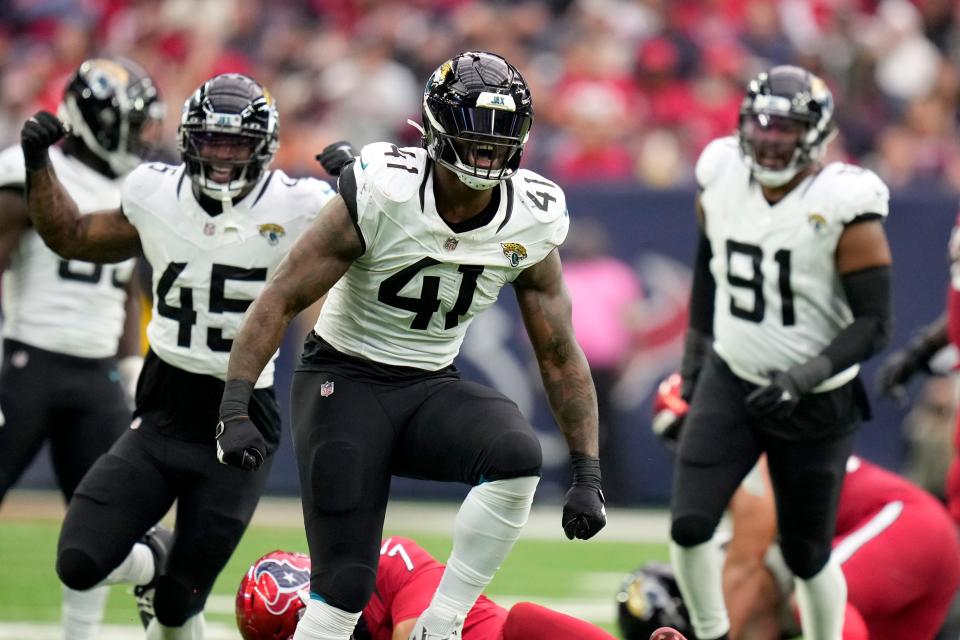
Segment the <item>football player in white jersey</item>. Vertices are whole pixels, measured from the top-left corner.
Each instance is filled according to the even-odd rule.
[[[292,389],[293,428],[307,535],[312,560],[311,599],[294,638],[347,640],[374,588],[380,539],[392,474],[465,483],[472,486],[454,522],[453,549],[438,591],[410,634],[415,640],[459,638],[464,617],[507,555],[526,520],[540,472],[542,454],[536,433],[514,403],[492,389],[461,379],[453,363],[471,319],[494,303],[502,287],[512,282],[539,363],[549,401],[572,452],[574,479],[563,510],[562,524],[568,537],[590,538],[605,525],[598,457],[596,397],[586,361],[572,333],[569,298],[564,286],[557,249],[566,236],[569,221],[562,190],[553,183],[518,166],[533,118],[530,90],[518,71],[499,55],[467,51],[442,64],[428,80],[423,97],[424,148],[402,148],[386,143],[368,144],[339,177],[340,192],[296,245],[248,313],[232,350],[221,414],[219,449],[223,461],[256,467],[264,445],[247,416],[250,393],[292,316],[329,291],[314,332],[307,339]]]
[[[5,357],[0,377],[0,406],[5,411],[6,425],[0,429],[0,503],[45,442],[50,443],[54,473],[65,500],[69,502],[83,475],[130,425],[132,390],[142,362],[140,351],[139,301],[133,279],[134,259],[110,265],[61,258],[47,248],[30,224],[23,192],[25,181],[24,157],[19,145],[0,151],[0,268],[3,272],[3,336]],[[72,129],[61,146],[50,150],[50,160],[82,215],[119,205],[121,180],[149,150],[150,135],[157,130],[164,108],[152,79],[134,62],[119,59],[88,59],[73,73],[65,88],[60,112]],[[67,640],[94,638],[109,593],[106,587],[86,592],[64,591],[61,619]]]
[[[737,135],[713,141],[702,153],[695,170],[700,189],[696,206],[701,233],[691,298],[690,323],[682,368],[685,398],[692,403],[679,444],[671,505],[671,557],[698,639],[726,638],[730,627],[721,590],[720,557],[711,537],[736,486],[766,451],[776,497],[782,551],[796,581],[805,637],[816,640],[839,639],[847,588],[838,565],[829,560],[839,492],[858,423],[870,416],[858,364],[887,344],[891,323],[890,273],[891,257],[881,220],[888,214],[888,189],[873,172],[839,162],[823,165],[819,160],[833,133],[833,98],[822,80],[799,67],[779,66],[762,73],[750,83],[741,108]]]
[[[142,253],[153,268],[154,310],[147,332],[151,344],[138,385],[134,424],[82,479],[67,513],[59,541],[57,570],[63,582],[77,589],[118,582],[135,583],[148,638],[197,639],[203,636],[203,607],[215,580],[242,536],[262,491],[280,434],[280,417],[273,390],[273,361],[251,386],[250,418],[265,442],[262,466],[254,473],[217,463],[213,427],[225,379],[229,350],[243,314],[296,239],[334,193],[327,183],[312,179],[297,180],[267,168],[278,148],[278,111],[272,96],[256,81],[240,74],[223,74],[206,81],[185,103],[179,130],[180,165],[143,164],[124,181],[120,207],[81,217],[50,166],[46,148],[63,133],[58,119],[41,111],[23,126],[22,142],[28,170],[28,208],[32,221],[46,243],[64,258],[119,261]],[[174,538],[137,542],[176,500],[178,507]]]

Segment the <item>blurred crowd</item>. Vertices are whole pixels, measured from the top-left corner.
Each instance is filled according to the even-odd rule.
[[[155,76],[167,102],[166,153],[174,154],[174,134],[183,100],[209,75],[232,70],[254,75],[276,96],[281,112],[281,149],[276,162],[292,174],[317,173],[313,157],[327,142],[347,138],[357,146],[380,139],[416,145],[419,135],[405,120],[419,120],[422,85],[434,68],[456,51],[479,47],[502,54],[519,68],[533,88],[536,121],[525,163],[560,182],[636,182],[656,188],[689,187],[697,154],[710,139],[733,131],[745,82],[760,69],[780,63],[801,64],[822,75],[834,91],[841,134],[830,150],[834,158],[853,159],[878,171],[893,189],[907,186],[960,192],[960,153],[956,117],[960,80],[960,14],[951,0],[301,0],[0,0],[0,143],[14,143],[22,120],[39,107],[53,107],[67,74],[85,57],[118,53],[136,60]]]

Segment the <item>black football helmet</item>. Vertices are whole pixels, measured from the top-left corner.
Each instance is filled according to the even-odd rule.
[[[218,75],[204,82],[184,104],[178,134],[178,146],[188,174],[198,189],[208,196],[222,201],[238,197],[255,184],[273,159],[279,147],[279,113],[274,99],[264,87],[248,76],[232,73]],[[229,154],[209,153],[210,149],[225,148]]]
[[[533,120],[532,98],[529,88],[517,69],[500,56],[491,53],[467,51],[445,62],[432,74],[425,87],[423,99],[424,144],[431,158],[456,173],[460,180],[472,188],[482,190],[491,188],[518,171],[524,145],[528,139]]]
[[[97,58],[84,61],[70,78],[64,92],[58,115],[70,128],[71,135],[78,137],[92,153],[106,162],[115,174],[124,175],[130,172],[152,152],[165,110],[158,90],[151,77],[137,64],[129,60],[118,58]]]
[[[800,67],[783,65],[762,72],[750,82],[740,108],[738,134],[741,153],[753,176],[760,184],[770,187],[782,186],[795,177],[800,170],[821,157],[827,145],[835,134],[833,118],[834,104],[832,94],[823,80]]]
[[[690,639],[695,639],[687,610],[671,567],[665,563],[649,562],[626,577],[616,597],[618,605],[618,625],[623,638],[627,640],[648,640],[651,634],[660,627],[672,627]]]

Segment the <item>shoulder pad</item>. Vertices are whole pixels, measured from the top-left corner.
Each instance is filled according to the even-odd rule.
[[[124,204],[130,201],[140,202],[155,192],[165,183],[178,174],[179,166],[156,162],[141,164],[124,178],[122,189],[122,200]],[[183,187],[189,189],[191,185],[187,184]]]
[[[824,170],[829,181],[824,185],[832,196],[837,198],[837,213],[841,222],[845,224],[864,214],[877,214],[886,218],[889,212],[889,189],[876,173],[868,169],[854,165],[836,162],[827,166]]]
[[[393,144],[384,142],[368,144],[362,148],[355,169],[359,189],[369,189],[373,197],[379,201],[389,201],[399,203],[406,202],[417,196],[420,185],[424,177],[427,160],[427,154],[424,149],[413,147],[400,148]]]
[[[560,186],[532,171],[521,169],[511,178],[515,193],[515,197],[539,222],[549,223],[568,215],[567,205],[564,193]]]
[[[290,177],[280,169],[274,171],[276,184],[271,183],[267,188],[271,190],[275,189],[280,190],[277,195],[281,197],[285,195],[297,202],[296,206],[290,207],[291,213],[304,214],[310,217],[314,217],[332,197],[336,196],[336,191],[325,181],[311,177],[295,179]]]
[[[732,162],[741,163],[739,145],[735,136],[726,136],[712,141],[703,149],[695,165],[695,178],[699,189],[705,189],[712,185],[717,179]]]
[[[24,159],[21,147],[17,144],[0,151],[0,186],[21,185],[25,184],[25,174]]]

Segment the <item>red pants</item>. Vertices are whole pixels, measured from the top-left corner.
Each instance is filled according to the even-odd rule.
[[[599,628],[584,621],[529,602],[521,602],[512,607],[503,626],[501,640],[615,640],[613,636]]]

